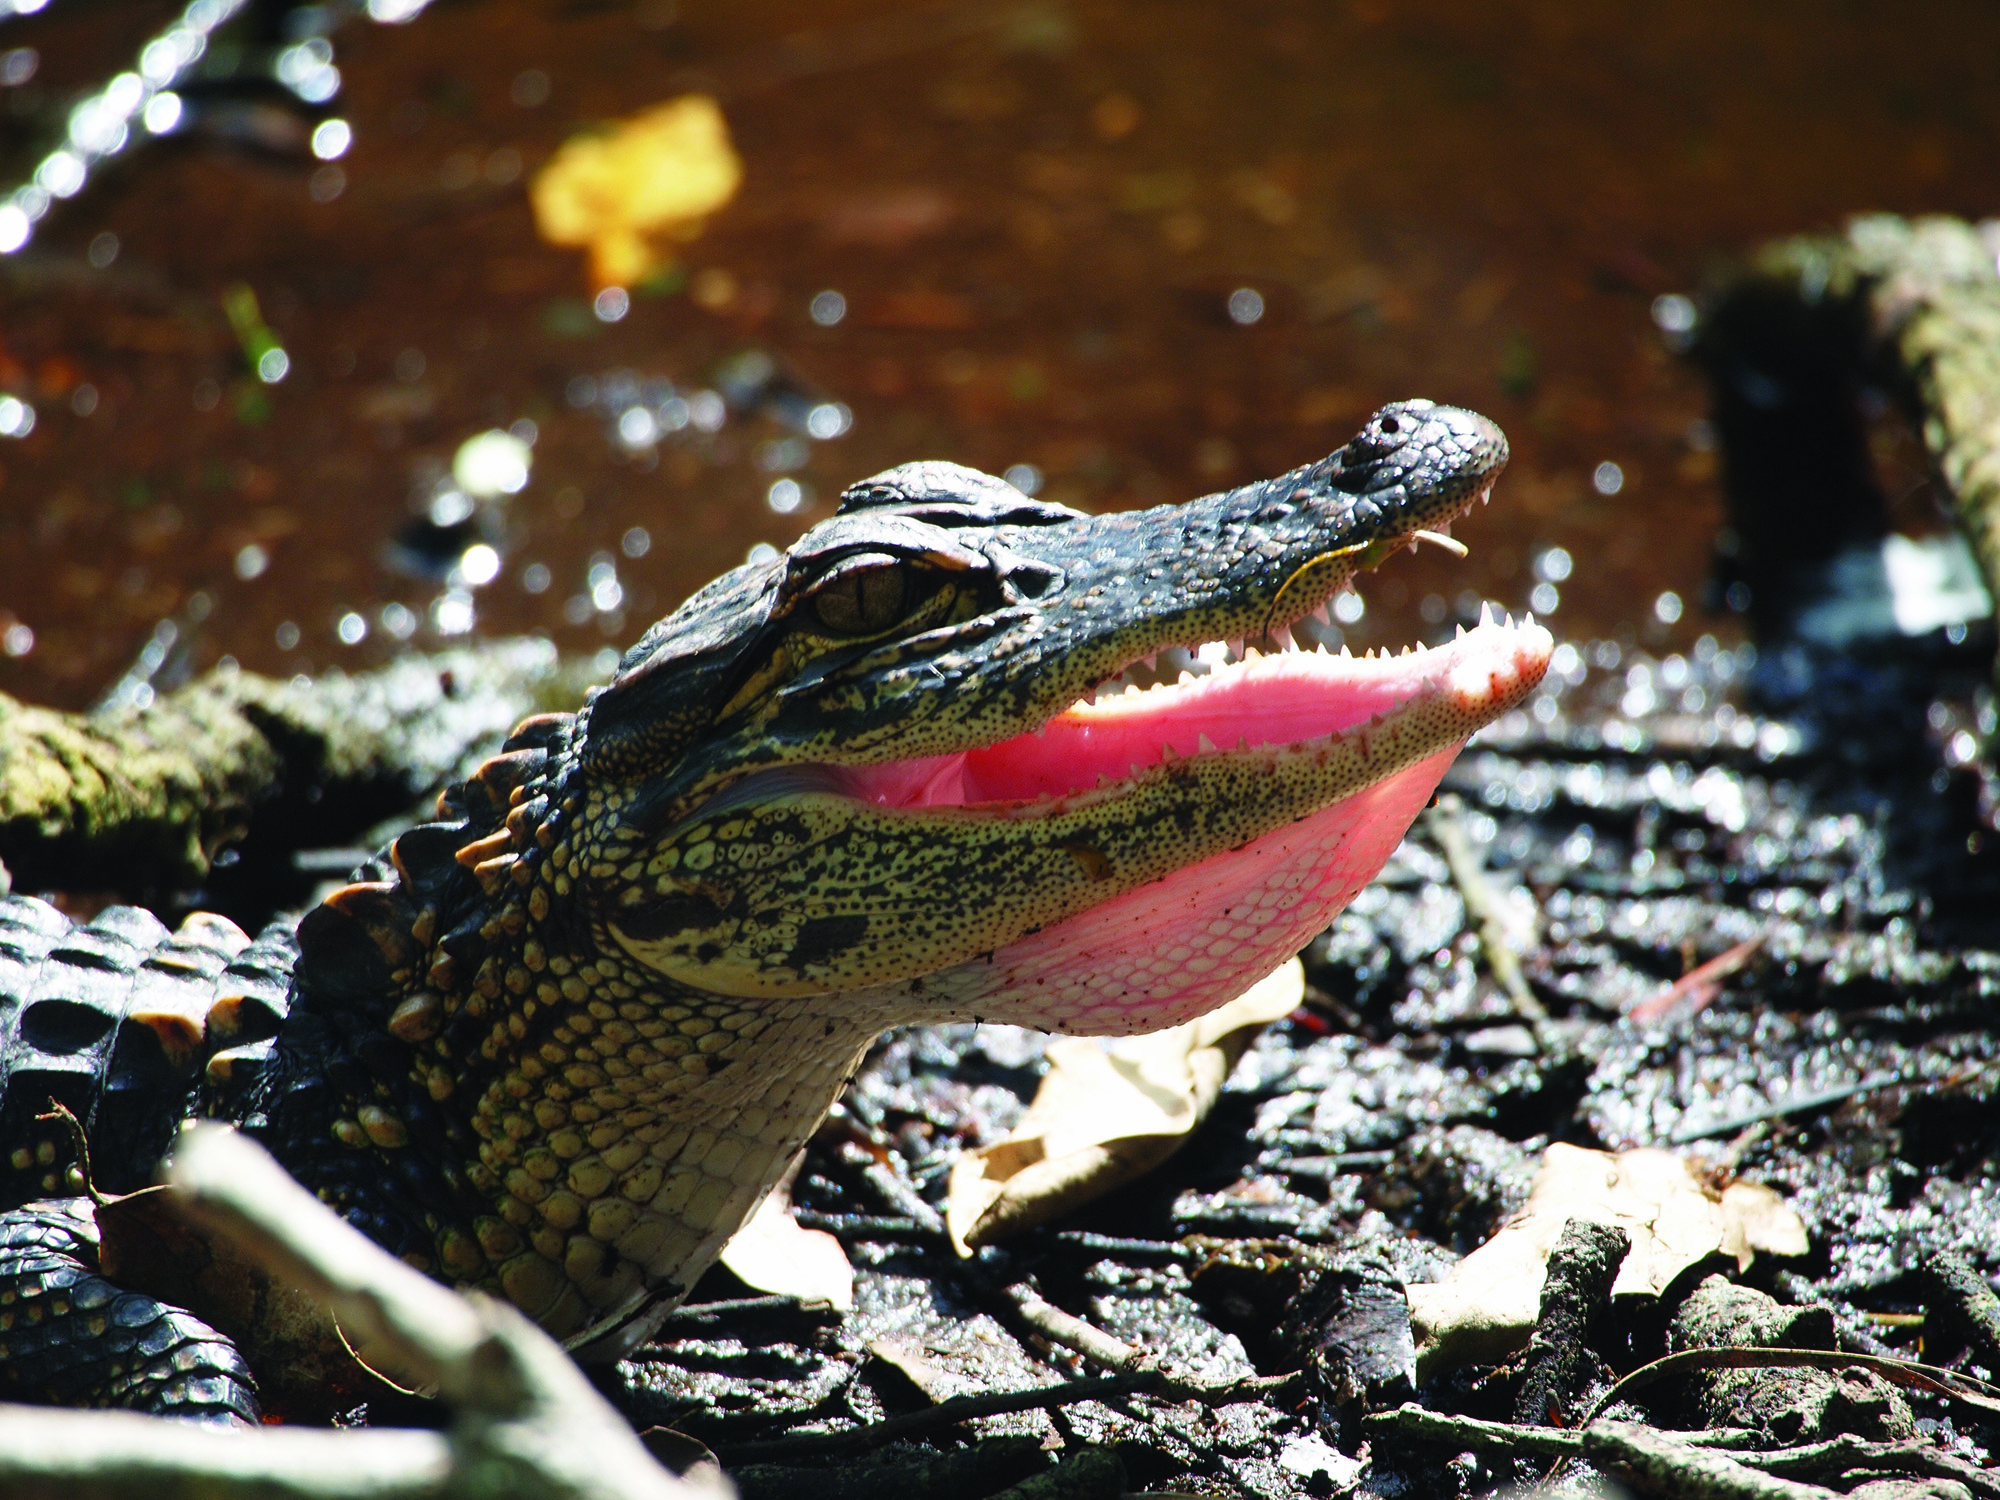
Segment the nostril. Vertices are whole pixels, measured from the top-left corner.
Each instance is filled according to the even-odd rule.
[[[1396,417],[1391,416],[1382,418],[1381,431],[1387,434],[1396,434],[1399,430],[1399,425]]]

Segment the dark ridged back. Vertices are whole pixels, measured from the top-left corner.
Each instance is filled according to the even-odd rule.
[[[179,1124],[192,1113],[220,1109],[257,1070],[285,1014],[287,989],[296,950],[288,929],[276,923],[254,942],[227,920],[198,913],[172,934],[152,913],[133,907],[110,907],[87,925],[76,925],[52,906],[32,898],[0,897],[0,1208],[72,1190],[67,1171],[75,1158],[71,1132],[60,1119],[43,1119],[59,1102],[83,1125],[90,1146],[93,1181],[104,1192],[128,1192],[151,1182]]]
[[[452,786],[439,798],[440,821],[408,830],[300,922],[292,1002],[268,1085],[260,1090],[255,1112],[244,1120],[286,1168],[369,1236],[397,1255],[429,1258],[441,1224],[464,1224],[490,1208],[466,1180],[478,1146],[460,1107],[447,1110],[413,1077],[413,1062],[447,1059],[458,1076],[478,1070],[476,1049],[494,1024],[460,1012],[450,1016],[438,1038],[414,1045],[391,1032],[397,1006],[417,991],[435,994],[446,1009],[456,1005],[493,946],[493,924],[519,892],[511,883],[491,890],[460,857],[468,846],[547,813],[546,805],[509,808],[514,789],[534,781],[549,764],[548,748],[571,724],[565,715],[528,720],[468,781]],[[407,1133],[407,1143],[391,1151],[342,1143],[332,1128],[366,1105],[389,1110]]]

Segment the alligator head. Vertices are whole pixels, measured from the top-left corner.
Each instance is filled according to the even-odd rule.
[[[1335,455],[1276,479],[1178,506],[1095,517],[1032,500],[1002,481],[945,463],[910,464],[862,483],[782,556],[725,574],[648,632],[580,713],[534,721],[447,805],[466,819],[398,839],[383,879],[349,887],[303,926],[299,994],[266,1108],[280,1157],[381,1239],[447,1277],[492,1286],[573,1343],[615,1353],[642,1338],[708,1263],[818,1124],[869,1043],[889,1025],[976,1017],[1089,1034],[1172,1026],[1230,999],[1292,954],[1379,870],[1469,734],[1533,690],[1552,644],[1539,626],[1483,623],[1447,646],[1381,657],[1289,650],[1289,629],[1422,530],[1441,531],[1488,493],[1508,453],[1499,429],[1472,413],[1411,401],[1383,409]],[[1207,666],[1140,687],[1163,651]],[[1221,647],[1247,638],[1274,642],[1267,655]]]

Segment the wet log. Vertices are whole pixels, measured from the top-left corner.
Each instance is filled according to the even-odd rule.
[[[217,670],[144,706],[87,713],[60,713],[0,695],[0,860],[21,890],[106,890],[132,896],[185,889],[205,875],[218,852],[241,839],[255,817],[296,826],[307,809],[355,801],[348,838],[461,772],[467,758],[493,746],[529,712],[574,706],[580,687],[548,643],[530,638],[407,658],[374,672],[284,682],[243,671]]]
[[[2000,221],[1974,225],[1942,216],[1913,220],[1882,214],[1857,217],[1840,234],[1796,237],[1767,245],[1708,301],[1694,351],[1712,378],[1740,561],[1759,588],[1750,608],[1766,629],[1779,621],[1786,602],[1764,596],[1778,561],[1878,541],[1885,523],[1867,452],[1861,387],[1875,384],[1893,393],[1920,433],[1946,498],[1991,593],[2000,598],[2000,260]]]

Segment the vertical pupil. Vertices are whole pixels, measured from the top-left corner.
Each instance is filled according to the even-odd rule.
[[[900,618],[905,600],[905,583],[901,568],[890,566],[861,570],[833,580],[819,595],[816,610],[822,622],[834,630],[849,633],[873,632],[887,628]]]
[[[885,568],[864,573],[859,581],[861,617],[871,627],[880,627],[892,622],[900,610],[904,586],[899,569]]]

